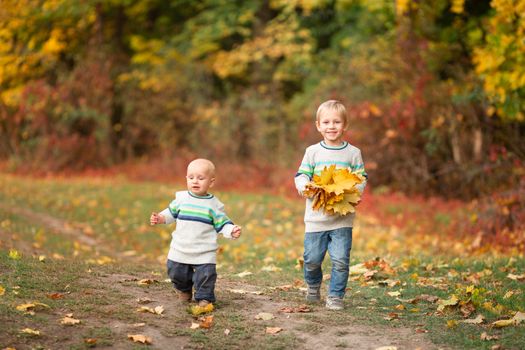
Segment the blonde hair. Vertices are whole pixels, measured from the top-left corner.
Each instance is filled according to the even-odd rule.
[[[202,158],[199,158],[192,161],[188,164],[188,169],[193,166],[200,166],[205,167],[209,175],[213,177],[215,176],[215,165],[210,160]]]
[[[321,116],[328,111],[333,111],[337,113],[343,120],[344,121],[344,125],[347,126],[348,124],[347,112],[345,107],[340,101],[336,100],[329,100],[324,102],[318,107],[316,115],[316,121],[319,121]]]

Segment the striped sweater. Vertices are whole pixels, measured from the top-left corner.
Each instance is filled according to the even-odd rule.
[[[168,255],[168,259],[174,261],[189,264],[197,264],[216,263],[217,235],[222,234],[227,238],[232,238],[231,234],[234,226],[231,221],[224,212],[224,205],[214,196],[210,194],[203,196],[198,196],[188,191],[181,191],[176,193],[176,198],[160,213],[166,220],[166,224],[176,222],[176,228],[172,234],[172,238]]]
[[[327,146],[323,140],[322,142],[310,146],[307,148],[299,169],[295,177],[295,184],[297,189],[301,195],[305,188],[306,184],[312,180],[314,174],[319,175],[324,168],[336,164],[336,168],[346,168],[354,172],[362,174],[366,180],[367,176],[364,166],[360,150],[347,142],[338,147]],[[328,215],[322,211],[314,211],[312,208],[313,200],[307,197],[304,219],[306,232],[316,232],[332,230],[345,227],[353,227],[353,221],[356,213],[350,213],[344,216],[338,215]],[[366,185],[366,181],[358,186],[358,190],[362,193]]]

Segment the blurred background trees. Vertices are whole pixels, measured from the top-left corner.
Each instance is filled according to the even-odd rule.
[[[351,112],[348,140],[362,149],[372,183],[407,192],[470,199],[496,192],[510,194],[523,193],[525,146],[525,0],[266,0],[108,0],[69,1],[65,0],[2,0],[0,12],[0,157],[13,169],[56,171],[102,168],[161,156],[167,161],[190,154],[240,164],[296,169],[306,145],[320,140],[313,123],[317,105],[330,97],[342,100]]]

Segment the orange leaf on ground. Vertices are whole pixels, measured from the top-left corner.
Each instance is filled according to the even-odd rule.
[[[128,339],[130,339],[134,342],[146,344],[152,344],[152,340],[150,337],[140,334],[128,334]]]
[[[304,313],[311,312],[311,310],[308,306],[303,304],[297,307],[284,307],[279,310],[280,312],[287,313]]]
[[[276,334],[282,331],[283,329],[279,327],[266,327],[266,334]]]
[[[199,317],[199,327],[201,328],[208,329],[212,327],[213,321],[214,316],[212,315],[208,315],[210,316],[203,316]]]

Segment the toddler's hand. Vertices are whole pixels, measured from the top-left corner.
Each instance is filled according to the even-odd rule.
[[[150,217],[150,225],[152,225],[161,224],[165,222],[164,217],[160,215],[157,213],[153,212]]]
[[[231,235],[233,239],[236,239],[240,237],[241,235],[241,227],[239,226],[234,226],[234,229],[233,227]]]

